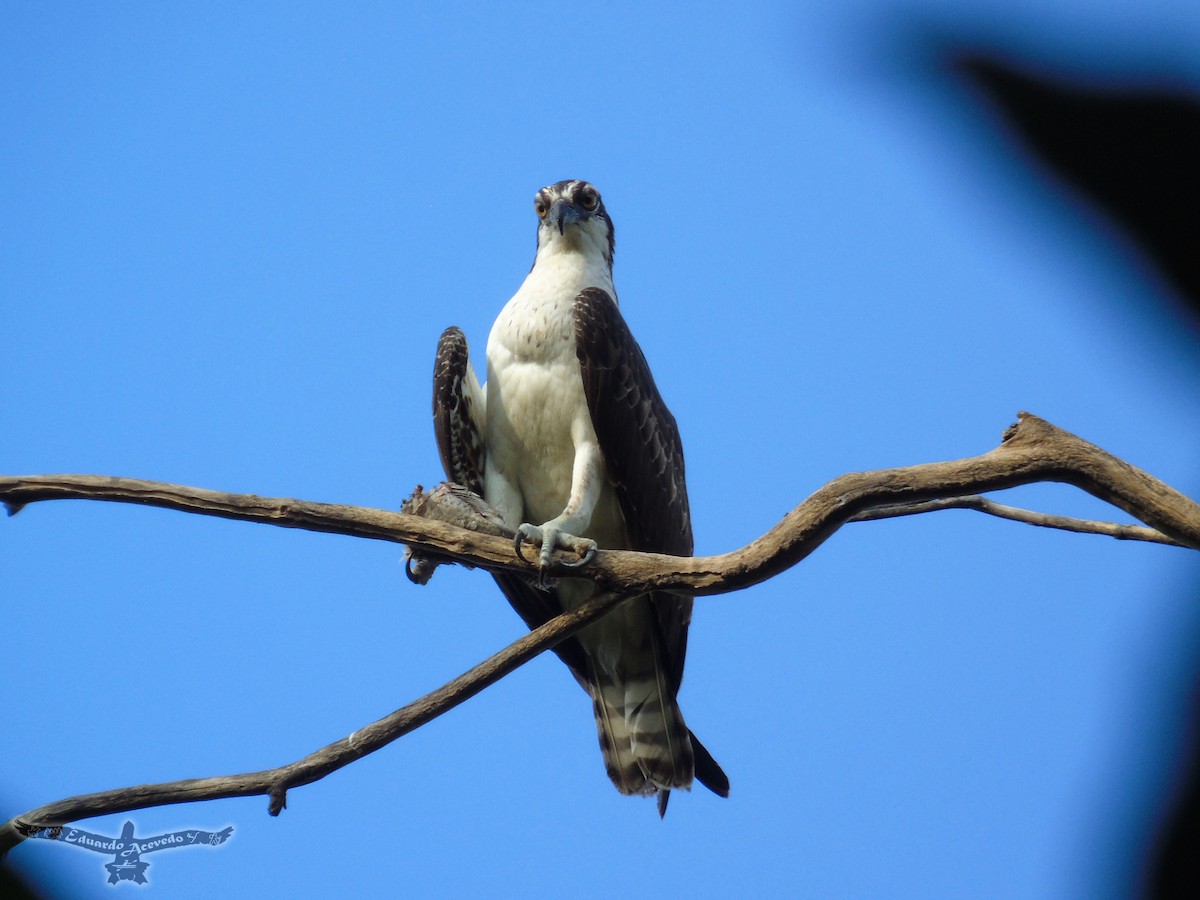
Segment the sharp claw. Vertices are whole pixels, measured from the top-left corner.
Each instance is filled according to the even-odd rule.
[[[555,549],[569,549],[563,545],[560,530],[549,525],[537,526],[522,523],[514,536],[514,553],[526,564],[537,567],[539,586],[546,588],[550,582],[548,575],[555,562],[553,556]],[[587,549],[578,561],[557,563],[562,569],[579,569],[589,564],[595,558],[597,547],[594,541],[588,541]],[[536,561],[528,558],[522,553],[522,547],[525,542],[534,543],[535,535],[540,544],[540,551]]]
[[[562,567],[568,569],[577,569],[585,567],[596,557],[597,547],[594,543],[591,547],[590,545],[584,555],[578,561],[569,563],[560,563]]]
[[[409,553],[406,557],[404,563],[406,576],[412,583],[423,586],[429,583],[437,567],[442,563],[420,553]]]
[[[525,557],[522,551],[522,545],[525,539],[525,535],[519,527],[514,538],[514,550],[519,559],[529,565],[535,565],[533,561]]]

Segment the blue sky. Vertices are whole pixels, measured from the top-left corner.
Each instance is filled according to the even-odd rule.
[[[1200,365],[1140,259],[1101,219],[1009,153],[1003,131],[969,93],[939,86],[900,55],[897,41],[916,21],[965,40],[984,40],[1072,77],[1143,77],[1164,67],[1196,86],[1200,16],[1178,4],[859,2],[855,3],[557,6],[87,3],[9,7],[0,40],[0,257],[5,352],[0,359],[0,470],[7,473],[90,472],[385,508],[441,478],[429,414],[431,360],[439,331],[458,323],[481,354],[491,322],[533,260],[535,190],[564,177],[596,182],[615,221],[620,301],[684,434],[698,553],[724,552],[755,538],[826,480],[844,472],[969,456],[990,449],[1021,408],[1049,418],[1196,496],[1200,491]],[[733,796],[679,795],[662,823],[650,803],[618,797],[603,773],[589,704],[556,658],[539,659],[438,721],[317,784],[294,791],[278,820],[259,798],[148,810],[81,823],[95,832],[236,828],[227,846],[156,853],[148,874],[154,896],[311,896],[396,890],[408,895],[778,895],[816,897],[1094,897],[1127,889],[1172,762],[1200,633],[1196,559],[1181,550],[1036,530],[963,511],[847,527],[799,567],[752,591],[697,602],[681,702],[689,723],[731,775]],[[424,589],[404,580],[399,547],[105,503],[47,503],[0,524],[7,738],[0,743],[0,819],[78,792],[274,766],[304,755],[432,689],[519,636],[521,625],[484,573],[445,569]],[[69,896],[111,896],[98,856],[42,841],[13,851],[11,865]],[[1008,491],[1007,500],[1068,514],[1111,516],[1100,503],[1062,486]]]

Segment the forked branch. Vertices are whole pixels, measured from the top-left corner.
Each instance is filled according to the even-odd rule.
[[[33,830],[92,816],[180,802],[262,794],[271,797],[269,811],[276,815],[283,807],[287,789],[312,782],[428,722],[612,609],[621,599],[655,589],[695,594],[726,594],[764,581],[800,562],[846,522],[920,513],[945,508],[969,508],[1038,525],[1200,549],[1200,505],[1147,473],[1035,416],[1023,413],[995,449],[973,458],[844,475],[821,487],[763,536],[738,550],[716,556],[684,558],[616,550],[600,551],[587,567],[571,574],[593,579],[605,590],[584,606],[556,618],[443,687],[297,762],[260,772],[133,787],[71,798],[31,811],[0,826],[0,854]],[[0,478],[0,500],[14,513],[29,503],[54,499],[91,499],[152,505],[189,512],[407,544],[417,551],[492,570],[528,571],[507,538],[420,516],[364,508],[226,493],[156,482],[101,476],[62,475]],[[975,495],[984,492],[1046,481],[1069,483],[1131,514],[1147,527],[1069,519],[1006,507]]]

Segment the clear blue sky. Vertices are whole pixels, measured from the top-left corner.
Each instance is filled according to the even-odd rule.
[[[699,553],[728,551],[756,537],[823,482],[844,472],[969,456],[990,449],[1021,408],[1043,415],[1195,495],[1200,493],[1200,366],[1134,254],[1094,216],[1007,154],[1003,135],[967,94],[941,89],[889,54],[911,15],[1079,76],[1181,70],[1197,85],[1198,15],[1179,4],[881,2],[573,7],[529,4],[8,4],[0,37],[0,307],[0,472],[89,472],[386,508],[440,477],[429,412],[432,354],[440,330],[458,323],[481,354],[492,319],[529,269],[535,242],[534,191],[559,178],[597,183],[616,224],[619,295],[684,435]],[[948,897],[1096,897],[1125,888],[1170,768],[1200,629],[1199,560],[1181,550],[1038,530],[962,512],[848,527],[801,566],[756,589],[697,602],[682,702],[688,721],[731,775],[733,796],[678,795],[661,823],[651,803],[619,797],[603,773],[589,704],[556,658],[541,658],[440,720],[317,784],[293,791],[278,820],[260,798],[143,811],[82,823],[95,832],[236,827],[227,846],[156,853],[149,874],[153,897],[376,895]],[[270,767],[299,757],[408,702],[518,637],[522,627],[484,573],[453,569],[421,589],[404,580],[400,547],[118,505],[39,503],[0,525],[4,738],[0,743],[0,819],[77,792]],[[72,896],[111,896],[98,856],[40,840],[14,850],[12,865]],[[1010,499],[1056,512],[1108,516],[1102,505],[1065,487],[1010,492]]]

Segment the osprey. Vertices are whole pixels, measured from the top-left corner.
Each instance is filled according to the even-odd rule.
[[[555,549],[583,537],[593,546],[691,556],[693,541],[681,443],[675,420],[661,398],[642,353],[618,309],[612,275],[615,231],[597,189],[585,181],[565,180],[544,188],[534,198],[538,223],[536,260],[520,288],[499,314],[487,343],[487,382],[481,386],[470,363],[464,334],[452,326],[441,335],[435,365],[433,414],[439,451],[447,477],[481,495],[515,533],[518,553],[524,541],[540,546],[539,566],[544,572]],[[728,778],[686,726],[676,700],[682,677],[692,598],[657,592],[634,598],[554,649],[591,697],[607,773],[621,794],[656,795],[663,815],[671,789],[690,788],[694,777],[721,796],[728,796]],[[587,580],[567,577],[553,585],[512,573],[494,574],[503,593],[531,629],[592,597],[596,586]]]

